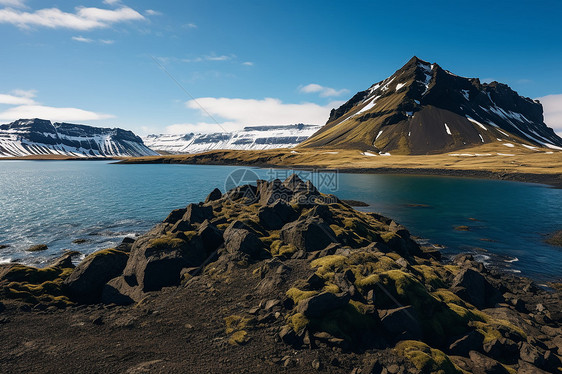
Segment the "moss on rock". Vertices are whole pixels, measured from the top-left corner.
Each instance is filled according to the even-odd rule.
[[[424,373],[438,374],[463,373],[463,371],[453,364],[449,357],[440,350],[432,348],[426,344],[420,341],[406,340],[398,343],[395,348],[397,354],[407,359],[419,370]]]

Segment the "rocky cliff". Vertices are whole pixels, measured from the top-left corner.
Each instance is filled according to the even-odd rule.
[[[117,128],[103,128],[67,123],[53,123],[47,120],[35,119],[22,119],[9,124],[0,125],[0,157],[17,157],[39,155],[64,155],[78,157],[144,156],[158,155],[145,145],[140,137],[136,136],[133,132]]]

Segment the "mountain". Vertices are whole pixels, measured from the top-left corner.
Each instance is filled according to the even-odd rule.
[[[327,123],[300,147],[349,148],[381,153],[416,154],[442,153],[485,143],[503,143],[510,148],[518,143],[528,148],[545,147],[562,150],[562,139],[544,123],[542,106],[538,101],[520,96],[508,86],[497,82],[483,83],[477,78],[463,78],[443,69],[436,63],[432,64],[415,57],[388,78],[373,85],[369,89],[359,92],[337,109],[333,109]]]
[[[136,136],[133,132],[117,128],[100,128],[83,125],[64,123],[51,123],[51,121],[39,119],[21,119],[12,123],[0,125],[0,157],[16,157],[34,155],[64,155],[80,157],[142,156],[158,155],[145,145],[140,137]]]
[[[159,151],[163,151],[175,154],[186,153],[198,153],[211,150],[224,149],[247,150],[259,150],[275,148],[291,148],[306,140],[311,135],[321,128],[317,125],[293,124],[295,125],[261,126],[246,127],[242,130],[230,132],[210,133],[193,133],[178,135],[167,134],[155,135],[149,135],[143,139],[146,145],[151,148]]]

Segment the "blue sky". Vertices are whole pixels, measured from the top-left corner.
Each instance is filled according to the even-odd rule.
[[[562,133],[562,38],[559,24],[562,17],[562,1],[433,1],[300,1],[214,0],[152,1],[0,0],[0,23],[2,58],[0,62],[0,124],[21,117],[35,117],[131,129],[139,134],[218,130],[215,119],[227,130],[245,125],[295,123],[324,123],[331,108],[350,98],[353,94],[390,75],[414,55],[433,62],[460,75],[507,83],[522,95],[541,99],[545,105],[547,123]],[[193,96],[212,118],[189,96]]]

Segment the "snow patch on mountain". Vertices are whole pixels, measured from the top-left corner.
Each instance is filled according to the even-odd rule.
[[[143,144],[142,139],[131,132],[117,128],[99,128],[90,126],[64,123],[52,123],[48,120],[32,119],[24,119],[0,126],[0,157],[21,157],[39,155],[56,155],[76,157],[105,157],[144,156],[156,155],[158,154]]]
[[[159,151],[163,151],[175,154],[190,153],[199,153],[212,150],[224,149],[243,150],[260,150],[278,148],[292,148],[307,139],[313,134],[320,129],[319,125],[297,124],[293,125],[263,126],[250,126],[238,131],[215,133],[164,134],[156,135],[149,135],[143,138],[145,144],[152,149]]]

